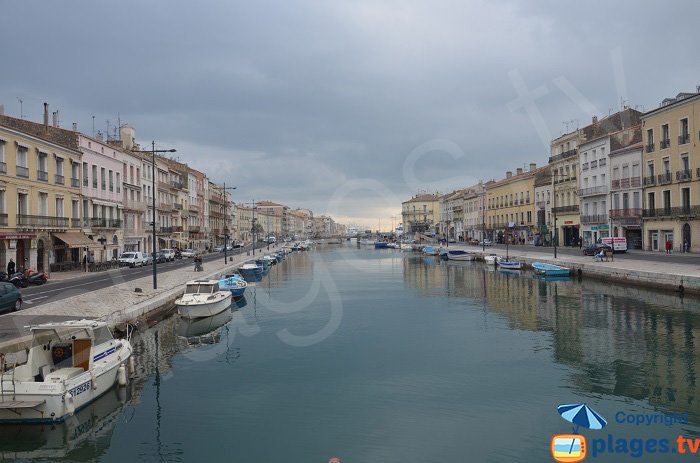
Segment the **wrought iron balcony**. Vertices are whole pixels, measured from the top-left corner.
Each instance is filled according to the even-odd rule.
[[[65,179],[63,175],[61,175],[55,174],[55,184],[59,184],[61,185],[65,184]]]
[[[0,213],[0,226],[8,226],[8,214],[4,213]]]
[[[190,226],[189,228],[188,226],[188,231],[191,233],[199,233],[200,231],[200,226]]]
[[[667,207],[661,208],[643,209],[643,218],[654,217],[671,217],[679,215],[682,209],[678,207],[672,207]]]
[[[121,219],[99,218],[89,218],[85,220],[85,226],[92,228],[110,228],[115,229],[121,227]]]
[[[17,220],[17,228],[33,229],[48,228],[68,228],[69,219],[64,217],[46,216],[33,215],[17,214],[16,218]]]
[[[182,204],[178,203],[174,203],[173,208],[176,210],[180,210],[180,212],[183,208]]]
[[[48,171],[37,170],[37,180],[42,181],[48,182]]]
[[[643,181],[643,185],[646,186],[652,186],[656,184],[656,177],[655,175],[652,175],[644,177]]]
[[[172,232],[175,233],[183,232],[183,226],[172,226]]]
[[[80,182],[78,178],[71,178],[71,187],[75,188],[79,188],[80,186]],[[87,182],[86,185],[87,187]]]
[[[658,184],[663,185],[663,184],[667,184],[672,182],[672,173],[670,172],[664,172],[666,173],[658,174],[657,179]]]
[[[610,217],[614,219],[617,218],[640,217],[642,216],[642,208],[629,208],[625,209],[610,209]]]
[[[7,164],[4,162],[0,162],[0,173],[5,174],[7,173]]]
[[[599,167],[598,166],[598,162],[597,160],[594,160],[590,161],[590,167],[591,169]]]
[[[645,146],[645,152],[650,153],[655,151],[655,144],[652,142]]]
[[[16,166],[16,176],[19,177],[28,178],[29,176],[29,169],[26,167],[20,166]]]
[[[686,134],[679,135],[678,140],[679,145],[685,144],[689,143],[689,137],[690,139],[689,133],[684,133]]]
[[[578,153],[576,148],[573,149],[569,150],[553,156],[550,156],[549,161],[549,163],[551,163],[574,156]]]
[[[607,223],[608,219],[606,214],[596,214],[594,215],[585,215],[581,216],[581,223],[584,224],[598,224]]]
[[[146,201],[141,201],[128,199],[124,201],[124,208],[130,210],[142,211],[146,210]]]
[[[686,181],[690,181],[692,178],[692,171],[689,169],[684,169],[686,170],[681,170],[676,172],[676,180],[680,182]]]
[[[588,162],[581,164],[581,170],[584,171],[589,169],[589,164]]]
[[[608,187],[605,185],[600,185],[602,186],[597,186],[593,187],[585,188],[579,190],[579,196],[583,197],[584,196],[598,195],[603,194],[607,194],[608,192]]]
[[[579,211],[579,205],[568,205],[570,206],[566,206],[556,207],[552,208],[552,213],[561,214],[574,213],[578,213]]]
[[[660,147],[661,149],[665,149],[669,147],[670,147],[670,139],[660,140]]]

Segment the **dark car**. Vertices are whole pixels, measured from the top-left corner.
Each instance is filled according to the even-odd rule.
[[[592,244],[588,245],[582,249],[583,254],[587,256],[593,256],[596,254],[600,253],[601,250],[608,251],[612,251],[612,247],[606,244],[600,243],[596,244]]]
[[[165,263],[169,261],[168,260],[165,254],[165,253],[159,251],[158,253],[157,251],[153,257],[153,261],[154,259],[157,264]]]
[[[0,282],[0,311],[16,311],[21,309],[22,299],[20,291],[12,283],[6,282]]]

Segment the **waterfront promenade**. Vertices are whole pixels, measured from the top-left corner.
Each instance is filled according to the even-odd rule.
[[[112,327],[119,326],[127,322],[136,320],[152,311],[171,306],[175,299],[182,294],[186,282],[193,279],[210,278],[218,279],[223,274],[236,269],[241,263],[253,258],[253,254],[243,253],[229,257],[228,262],[224,263],[224,257],[222,252],[217,258],[204,262],[204,272],[195,272],[193,260],[187,260],[192,265],[165,272],[158,272],[158,288],[153,290],[152,273],[125,282],[119,271],[105,272],[104,278],[112,280],[110,285],[97,290],[78,289],[80,277],[60,282],[67,288],[61,299],[34,306],[26,305],[20,311],[0,316],[0,352],[14,352],[21,349],[30,338],[23,327],[31,324],[80,318],[99,319],[107,320]],[[256,249],[255,257],[263,255],[268,251]]]

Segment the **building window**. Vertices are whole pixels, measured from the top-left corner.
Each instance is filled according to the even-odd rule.
[[[689,119],[685,118],[680,120],[680,127],[679,144],[685,144],[689,142],[689,131],[688,120]]]
[[[121,192],[121,187],[120,174],[118,171],[116,174],[116,192],[119,193]]]
[[[660,144],[661,149],[664,149],[670,147],[669,128],[668,124],[665,124],[661,126],[661,139]]]
[[[109,170],[108,173],[109,187],[109,191],[112,192],[114,191],[113,170]]]
[[[63,168],[64,164],[64,160],[62,158],[58,157],[56,159],[56,164],[55,183],[58,184],[64,184],[64,172]]]
[[[43,216],[48,216],[48,194],[46,193],[39,193],[38,198],[38,215]]]
[[[37,179],[41,181],[48,181],[48,165],[47,154],[39,151],[38,156]]]
[[[64,218],[64,199],[61,197],[57,197],[55,201],[56,211],[56,217]]]
[[[98,185],[98,174],[97,167],[96,165],[92,165],[92,188],[97,189]]]
[[[106,191],[106,170],[105,168],[101,168],[100,170],[101,190]]]
[[[647,140],[646,151],[649,152],[653,152],[654,150],[654,140],[653,129],[649,129],[646,131],[647,135]]]
[[[16,176],[21,177],[28,178],[28,169],[27,148],[22,146],[18,146],[16,156]]]

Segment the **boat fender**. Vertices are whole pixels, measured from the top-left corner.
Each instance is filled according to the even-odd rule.
[[[117,377],[118,385],[121,386],[126,386],[127,382],[126,369],[124,364],[121,364],[118,369]]]
[[[66,392],[63,397],[66,412],[70,415],[73,415],[75,411],[75,405],[73,400],[73,396],[68,392]]]
[[[98,389],[97,388],[97,384],[95,375],[93,371],[90,371],[91,381],[91,388],[94,390]]]
[[[129,359],[129,371],[130,377],[134,377],[133,376],[135,373],[135,364],[133,356],[130,356]]]

